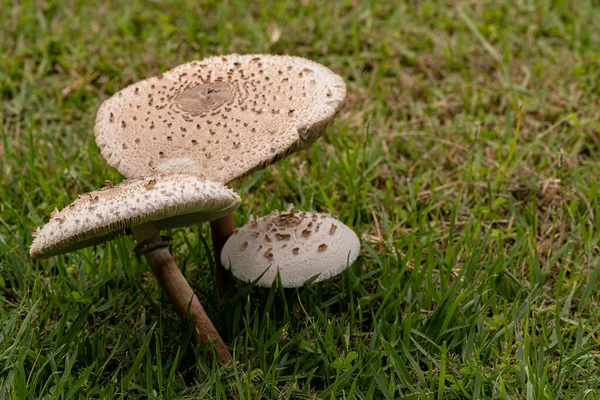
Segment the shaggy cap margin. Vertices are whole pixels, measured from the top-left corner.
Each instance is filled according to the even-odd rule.
[[[219,183],[211,182],[194,175],[173,174],[171,175],[157,175],[150,178],[127,180],[117,185],[110,184],[98,190],[83,194],[71,204],[60,211],[55,209],[48,223],[34,231],[34,239],[30,248],[30,255],[36,259],[65,253],[104,242],[123,233],[126,228],[153,222],[158,229],[167,229],[186,226],[216,219],[234,212],[239,207],[241,200],[237,194]]]

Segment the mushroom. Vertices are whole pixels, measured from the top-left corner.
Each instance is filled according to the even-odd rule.
[[[241,203],[239,196],[221,184],[204,180],[195,175],[173,174],[161,174],[148,178],[127,180],[117,185],[108,184],[105,188],[84,194],[61,211],[55,209],[48,223],[34,233],[35,237],[30,248],[30,255],[37,259],[65,253],[103,242],[124,233],[130,227],[138,243],[135,251],[146,258],[159,283],[172,302],[175,310],[182,320],[192,317],[201,342],[207,343],[213,340],[218,357],[225,363],[231,360],[231,356],[214,326],[168,250],[169,239],[159,235],[158,230],[185,226],[211,220],[232,213]]]
[[[156,77],[152,77],[125,88],[103,103],[98,112],[94,129],[97,143],[103,156],[111,165],[128,178],[151,176],[155,174],[180,172],[201,174],[210,180],[227,184],[309,145],[321,135],[341,108],[346,94],[346,88],[342,78],[320,64],[299,57],[266,55],[233,55],[212,57],[180,65]],[[224,242],[234,229],[233,215],[212,221],[211,228],[221,294],[226,288],[218,255]]]
[[[347,226],[331,216],[314,212],[294,211],[290,209],[284,211],[275,211],[264,217],[256,219],[251,218],[247,224],[237,230],[226,242],[221,253],[221,262],[238,279],[245,282],[253,282],[257,280],[257,286],[270,287],[279,272],[283,288],[299,287],[318,274],[315,282],[322,281],[340,273],[355,261],[360,252],[360,242],[356,234]]]

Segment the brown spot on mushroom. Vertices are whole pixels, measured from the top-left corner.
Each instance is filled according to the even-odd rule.
[[[242,244],[242,248],[245,249],[247,248],[249,244],[248,241],[244,241]]]
[[[269,260],[272,260],[273,259],[272,248],[268,248],[266,252],[264,253],[265,257]]]
[[[151,189],[156,185],[157,181],[156,179],[150,179],[149,181],[144,184],[145,188],[149,190],[150,189]]]
[[[260,232],[259,231],[255,231],[251,234],[255,237],[258,238],[260,236]]]
[[[296,247],[292,249],[293,254],[296,254],[296,256],[299,252],[299,247]]]
[[[318,251],[321,252],[327,249],[327,245],[325,244],[321,244],[320,246],[319,244]]]
[[[276,233],[275,235],[278,240],[289,240],[291,236],[290,234],[286,234]]]
[[[269,243],[272,242],[271,238],[267,235],[269,234],[266,234],[265,237],[265,241]]]
[[[337,228],[338,227],[334,224],[332,224],[329,231],[329,234],[332,235],[334,234]]]
[[[302,231],[302,235],[303,237],[307,237],[310,236],[311,232],[311,230],[307,229],[306,229]]]

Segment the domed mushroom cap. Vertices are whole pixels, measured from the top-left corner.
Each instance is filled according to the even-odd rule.
[[[37,258],[60,254],[100,243],[123,233],[125,228],[153,222],[158,229],[168,229],[190,225],[219,218],[233,212],[239,207],[241,200],[237,194],[221,184],[204,180],[198,176],[174,174],[172,175],[158,175],[144,179],[129,179],[115,186],[110,184],[101,189],[81,195],[78,199],[61,211],[55,209],[48,223],[34,233],[35,238],[30,249],[30,255]]]
[[[226,183],[259,169],[292,152],[306,147],[322,134],[342,107],[347,89],[341,77],[322,65],[299,57],[266,55],[229,55],[221,57],[212,57],[178,66],[157,77],[153,77],[132,85],[114,95],[102,104],[97,114],[95,129],[96,141],[107,162],[129,179],[163,173],[200,173],[211,180]]]
[[[355,261],[360,252],[360,242],[356,234],[350,228],[331,216],[324,214],[293,211],[276,211],[264,217],[252,220],[241,228],[228,239],[221,254],[221,261],[226,268],[230,268],[233,275],[244,282],[253,282],[264,273],[257,283],[258,286],[270,287],[279,271],[283,286],[288,288],[301,286],[315,275],[319,275],[316,281],[321,281],[338,274]]]

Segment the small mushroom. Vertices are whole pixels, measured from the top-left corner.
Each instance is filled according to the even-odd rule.
[[[317,274],[317,282],[339,274],[357,259],[360,249],[360,242],[357,235],[347,226],[331,216],[323,214],[310,214],[289,210],[282,212],[276,211],[264,217],[256,219],[242,227],[227,240],[221,254],[221,263],[230,270],[235,277],[245,282],[253,282],[262,275],[256,285],[264,287],[270,287],[278,271],[284,288],[300,287]],[[286,246],[272,246],[265,239],[265,233],[273,227],[278,229],[276,238],[287,241]],[[306,234],[308,225],[314,221],[329,226],[335,226],[335,228]],[[250,249],[259,249],[268,248],[266,252],[257,251],[251,252],[243,252],[244,244]]]

